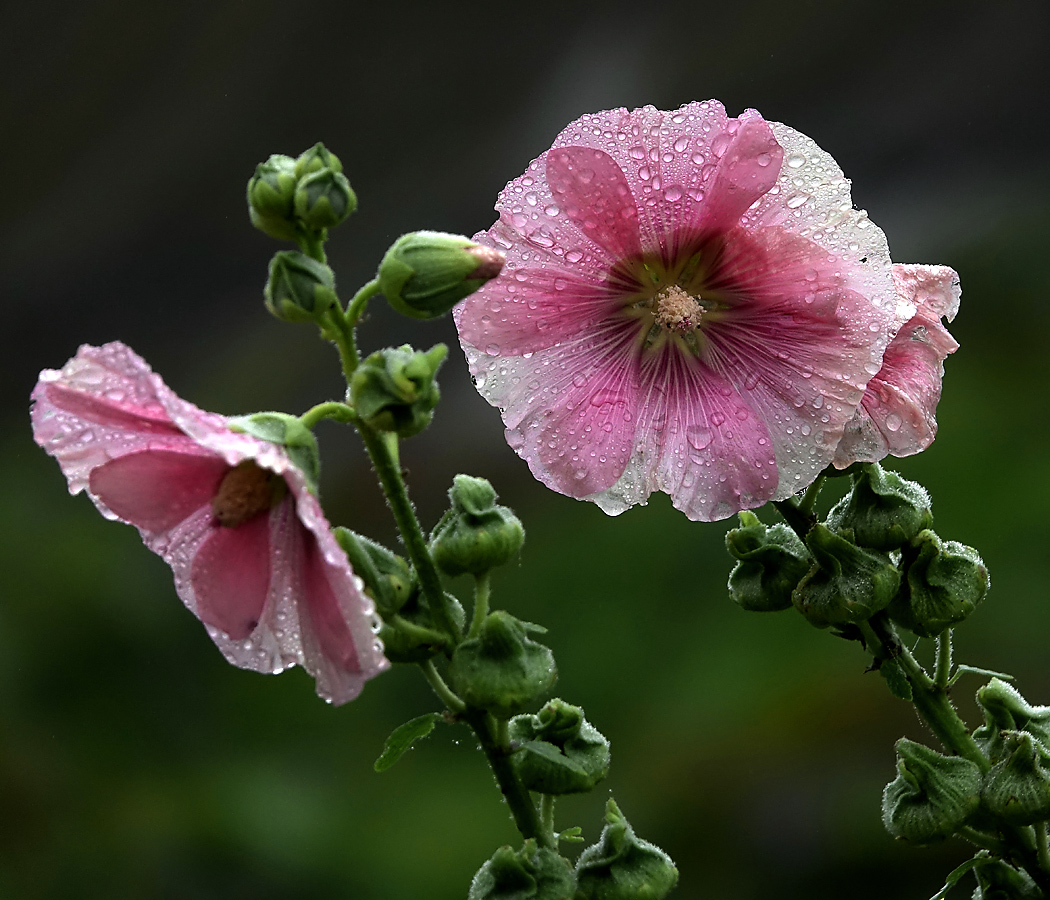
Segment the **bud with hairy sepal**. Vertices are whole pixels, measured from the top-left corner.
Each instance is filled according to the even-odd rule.
[[[1003,735],[1003,758],[986,774],[982,791],[982,798],[991,813],[1012,825],[1030,825],[1050,818],[1050,773],[1044,767],[1050,760],[1045,749],[1026,732],[1008,732]]]
[[[896,743],[898,777],[884,789],[882,805],[884,826],[892,836],[918,844],[929,844],[952,836],[979,808],[982,773],[975,763],[960,757],[946,757],[927,747],[903,738]]]
[[[995,763],[1005,756],[1003,731],[1023,731],[1028,733],[1040,743],[1046,752],[1050,754],[1050,707],[1030,705],[1017,689],[998,678],[994,678],[977,691],[976,700],[985,713],[985,724],[974,730],[973,737],[979,748]]]
[[[379,636],[384,645],[384,656],[393,663],[418,663],[434,657],[445,649],[449,642],[444,637],[443,627],[435,620],[428,602],[416,585],[411,595],[398,611],[395,618],[385,621],[379,632]],[[445,593],[446,606],[456,627],[462,632],[465,621],[465,613],[459,601],[453,594]]]
[[[357,209],[357,198],[348,181],[342,173],[324,167],[300,179],[295,190],[294,201],[295,214],[305,227],[316,232],[333,227],[339,224]]]
[[[439,523],[431,537],[430,547],[435,563],[447,574],[453,577],[465,573],[480,575],[509,561],[521,548],[524,538],[524,530],[520,521],[510,509],[495,503],[497,495],[488,480],[460,474],[455,476],[453,486],[449,491],[451,509]]]
[[[1044,895],[1028,874],[1009,865],[1000,859],[988,857],[983,857],[976,860],[971,868],[979,885],[973,895],[973,900],[1043,900]]]
[[[247,186],[247,200],[251,222],[254,226],[268,235],[279,240],[295,241],[298,236],[298,229],[294,219],[294,199],[297,181],[294,160],[285,155],[271,155],[267,161],[258,165]]]
[[[550,690],[556,679],[556,668],[553,655],[549,649],[529,638],[529,632],[543,632],[542,628],[522,622],[504,611],[494,611],[486,617],[477,636],[463,641],[454,651],[448,671],[449,679],[454,690],[468,705],[487,710],[499,718],[509,718]]]
[[[297,251],[280,251],[272,258],[269,265],[269,276],[264,292],[265,305],[269,312],[277,318],[289,322],[321,322],[329,310],[338,302],[335,290],[334,274],[329,267]]]
[[[333,534],[346,552],[355,572],[365,583],[365,589],[375,602],[377,610],[382,617],[388,618],[400,610],[418,589],[418,583],[413,569],[405,559],[378,543],[339,525],[333,529]]]
[[[377,431],[394,433],[403,439],[412,436],[423,430],[430,422],[441,394],[434,376],[449,352],[444,344],[438,344],[424,353],[416,351],[409,345],[381,350],[369,355],[356,370],[351,379],[349,391],[350,400],[360,419]]]
[[[315,437],[308,427],[296,416],[278,412],[261,412],[229,419],[229,425],[232,430],[246,433],[258,438],[284,447],[288,456],[303,475],[309,490],[316,495],[320,474],[319,450]]]
[[[552,850],[537,847],[535,840],[529,839],[517,853],[509,845],[499,848],[474,876],[467,900],[572,900],[576,887],[574,874],[570,862]]]
[[[897,473],[885,470],[877,463],[862,465],[852,478],[852,490],[829,512],[826,525],[837,531],[852,530],[855,541],[861,547],[887,552],[901,547],[916,536],[919,532],[930,527],[933,521],[930,497],[921,485],[901,478]]]
[[[326,169],[338,173],[344,172],[341,161],[320,142],[312,147],[302,153],[294,162],[294,174],[297,179],[301,179],[316,172]]]
[[[985,596],[990,584],[988,572],[976,550],[954,541],[943,542],[932,530],[924,530],[916,537],[905,553],[907,564],[902,589],[888,608],[889,615],[894,621],[922,637],[933,637],[968,617]]]
[[[767,527],[751,511],[743,511],[739,513],[741,527],[729,531],[726,536],[726,547],[731,556],[738,560],[729,577],[728,586],[732,599],[746,611],[777,611],[792,607],[792,592],[813,564],[804,545],[792,529],[782,523]]]
[[[824,627],[865,621],[888,605],[900,587],[900,574],[888,558],[880,553],[859,548],[847,538],[833,532],[821,524],[816,524],[807,534],[806,543],[815,563],[793,592],[792,599],[794,606],[815,626]]]
[[[552,699],[537,714],[514,717],[509,724],[510,737],[519,747],[514,754],[513,763],[521,781],[527,789],[541,793],[559,795],[589,791],[609,773],[610,754],[608,741],[584,719],[583,710],[559,699]]]
[[[598,842],[582,851],[576,866],[578,888],[575,900],[663,900],[677,884],[678,872],[669,856],[658,847],[637,837],[615,802],[610,798],[606,808],[606,825]]]
[[[478,244],[464,236],[427,231],[405,234],[389,248],[378,269],[377,278],[382,292],[392,307],[406,316],[422,319],[436,318],[447,313],[457,304],[500,273],[505,261],[504,255],[495,249]]]

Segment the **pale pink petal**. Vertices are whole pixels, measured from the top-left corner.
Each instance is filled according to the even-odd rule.
[[[269,514],[256,517],[235,528],[214,527],[210,534],[197,549],[190,569],[197,614],[205,624],[218,629],[234,640],[243,640],[249,637],[259,624],[269,591],[271,556]]]
[[[893,265],[894,281],[901,297],[918,307],[917,313],[899,330],[887,349],[880,369],[867,386],[861,405],[846,427],[844,436],[837,449],[834,464],[841,469],[856,461],[875,462],[889,455],[904,457],[925,450],[936,437],[937,425],[935,415],[941,392],[944,359],[958,348],[958,344],[941,323],[941,316],[953,319],[958,310],[960,294],[959,279],[955,271],[946,266]]]
[[[193,445],[192,452],[155,449],[139,450],[104,463],[90,472],[88,492],[120,519],[136,526],[144,533],[155,534],[172,528],[212,501],[223,477],[231,468],[222,459]]]

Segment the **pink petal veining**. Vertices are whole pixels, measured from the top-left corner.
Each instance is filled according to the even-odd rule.
[[[618,109],[580,118],[499,195],[497,224],[474,237],[507,253],[505,271],[453,312],[477,388],[503,415],[508,441],[542,482],[568,495],[590,499],[614,514],[662,489],[691,518],[712,519],[788,496],[809,484],[830,461],[899,327],[917,313],[913,299],[895,287],[885,236],[851,201],[848,181],[832,158],[807,137],[751,110],[734,119],[714,100],[671,111]],[[651,259],[671,271],[685,271],[689,259],[703,260],[703,291],[718,299],[714,311],[701,319],[695,351],[649,341],[623,312],[649,295],[644,280]]]
[[[177,397],[139,356],[116,341],[100,347],[83,346],[61,370],[44,370],[33,394],[32,420],[36,442],[57,459],[74,495],[85,489],[103,515],[136,525],[146,544],[172,566],[178,596],[203,623],[230,663],[266,673],[301,664],[316,680],[318,694],[338,705],[358,695],[365,681],[389,666],[374,633],[377,625],[371,600],[364,594],[304,477],[280,446],[230,430],[225,417],[201,410]],[[290,492],[271,510],[233,529],[217,525],[210,504],[226,471],[247,460],[283,478]]]

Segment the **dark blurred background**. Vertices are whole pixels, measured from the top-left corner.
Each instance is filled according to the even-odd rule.
[[[401,232],[424,227],[470,234],[492,224],[495,195],[577,115],[598,109],[719,98],[733,115],[750,106],[815,138],[854,180],[854,199],[887,233],[895,260],[954,265],[965,290],[933,448],[898,468],[931,488],[939,533],[979,547],[994,577],[989,600],[956,635],[959,660],[1015,673],[1029,700],[1050,702],[1047,343],[1050,333],[1047,76],[1048,5],[1044,1],[849,3],[815,0],[619,3],[450,4],[240,0],[42,0],[0,6],[0,132],[5,201],[0,206],[0,284],[3,290],[0,554],[0,896],[15,898],[435,898],[463,898],[473,871],[515,833],[482,758],[463,729],[444,728],[381,777],[370,769],[390,729],[436,705],[414,669],[391,671],[345,708],[327,708],[301,671],[268,678],[230,668],[174,594],[167,567],[143,548],[134,529],[103,521],[84,497],[69,499],[58,467],[31,443],[27,398],[40,368],[61,366],[80,343],[122,339],[144,355],[182,396],[215,411],[300,410],[340,392],[337,359],[306,326],[284,326],[265,315],[260,294],[274,243],[248,225],[243,188],[257,161],[324,141],[342,158],[361,205],[328,246],[344,295],[370,277],[384,249]],[[617,519],[541,487],[503,441],[499,415],[472,391],[450,321],[410,324],[374,302],[362,345],[450,343],[435,426],[403,448],[423,521],[434,523],[456,471],[488,476],[529,529],[521,564],[496,576],[496,603],[548,627],[561,672],[558,694],[584,706],[615,750],[608,789],[559,804],[559,828],[578,823],[592,842],[610,790],[640,833],[670,851],[683,871],[678,898],[927,898],[968,851],[956,843],[922,851],[891,841],[879,822],[880,789],[894,774],[893,741],[902,734],[927,741],[908,706],[891,698],[859,648],[808,627],[797,614],[745,615],[726,596],[725,524],[690,524],[661,496]],[[324,497],[331,519],[390,542],[393,527],[351,433],[323,424]],[[956,689],[970,717],[976,678]]]

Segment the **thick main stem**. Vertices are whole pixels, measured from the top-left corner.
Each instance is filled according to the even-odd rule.
[[[440,577],[429,551],[397,462],[383,437],[359,420],[356,424],[379,479],[410,559],[416,571],[424,597],[438,625],[458,642],[462,633],[453,618],[441,584]]]
[[[521,784],[511,762],[509,745],[499,740],[495,721],[492,716],[482,710],[469,710],[463,717],[474,731],[484,752],[501,791],[509,807],[517,829],[525,839],[534,838],[540,846],[555,849],[551,838],[543,827],[536,807],[527,789]]]

